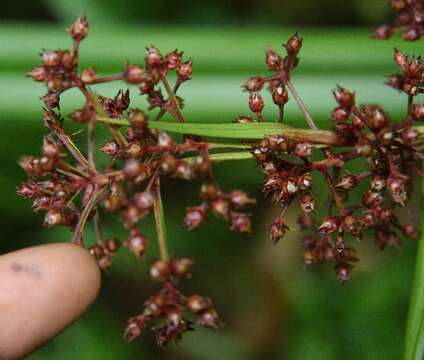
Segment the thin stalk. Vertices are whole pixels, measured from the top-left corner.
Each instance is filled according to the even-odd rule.
[[[71,242],[79,245],[83,245],[82,234],[89,215],[90,213],[101,199],[107,192],[107,188],[105,187],[99,189],[95,189],[91,195],[91,196],[83,210],[81,214],[78,222],[74,231],[73,236]]]
[[[182,113],[177,100],[174,92],[169,83],[165,76],[161,77],[162,82],[164,85],[168,95],[171,101],[174,114],[178,122],[183,123],[185,122],[184,117]]]
[[[414,278],[413,283],[406,330],[405,339],[404,360],[422,360],[424,357],[424,237],[422,234],[418,241],[418,245]],[[421,177],[415,176],[413,186],[417,185],[419,187],[421,181]],[[424,187],[421,187],[421,197],[424,190]]]
[[[235,161],[240,160],[253,159],[253,154],[249,151],[239,151],[237,152],[233,152],[214,154],[209,154],[209,160],[212,162],[217,163],[225,161]],[[193,163],[196,161],[196,157],[188,157],[183,159],[189,163]]]
[[[65,146],[74,158],[84,167],[90,167],[90,165],[88,161],[80,151],[78,148],[72,141],[68,135],[64,133],[62,129],[54,129],[54,131],[56,135],[59,139]]]
[[[90,84],[96,84],[107,83],[107,82],[123,80],[123,74],[113,74],[115,75],[110,75],[98,78],[97,78]]]
[[[169,257],[167,246],[166,237],[167,237],[163,206],[161,195],[160,182],[160,178],[156,178],[156,187],[154,205],[153,205],[155,221],[158,243],[160,255],[161,260],[168,261]]]
[[[422,360],[424,353],[424,239],[422,236],[418,243],[418,250],[415,273],[408,317],[406,335],[406,340],[404,356],[404,360]]]
[[[312,118],[310,114],[302,100],[290,80],[287,80],[285,83],[298,105],[302,112],[309,127],[314,130],[318,130],[318,128]]]
[[[95,121],[89,121],[87,129],[87,144],[88,160],[91,168],[95,169],[95,152],[94,133]]]
[[[99,210],[96,207],[95,213],[93,218],[94,230],[95,228],[96,241],[97,243],[101,243],[103,238],[103,234],[101,226]]]

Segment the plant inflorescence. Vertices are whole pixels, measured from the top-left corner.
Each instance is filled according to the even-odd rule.
[[[41,54],[42,63],[27,75],[46,84],[47,92],[42,99],[44,103],[44,124],[49,130],[44,139],[40,156],[25,156],[19,163],[30,178],[17,189],[21,196],[32,199],[35,211],[45,211],[44,226],[65,225],[72,231],[72,242],[85,247],[84,230],[88,221],[95,225],[96,243],[88,248],[103,270],[107,270],[114,255],[122,243],[138,257],[145,255],[149,242],[138,225],[150,212],[154,213],[160,258],[151,265],[149,276],[164,285],[160,291],[145,302],[143,311],[129,320],[124,337],[133,340],[148,326],[155,332],[159,346],[178,339],[195,324],[218,329],[222,323],[209,298],[198,295],[185,296],[177,288],[179,280],[191,277],[192,258],[170,257],[167,250],[165,218],[161,194],[161,176],[187,180],[202,179],[198,204],[187,208],[184,223],[188,231],[197,228],[211,215],[224,219],[233,231],[251,234],[252,218],[243,208],[254,204],[255,200],[239,189],[223,190],[214,177],[212,163],[216,161],[254,159],[264,175],[263,191],[281,211],[267,228],[272,242],[276,243],[291,229],[285,220],[286,210],[297,203],[300,210],[299,224],[309,232],[302,240],[305,265],[329,261],[334,267],[338,278],[343,282],[349,280],[354,263],[357,259],[352,239],[362,240],[364,232],[372,232],[379,248],[399,245],[401,235],[415,240],[419,231],[411,224],[402,222],[393,209],[394,205],[403,206],[408,201],[412,176],[422,174],[418,164],[422,157],[422,130],[415,122],[424,120],[424,104],[416,103],[415,97],[424,91],[424,70],[419,57],[409,57],[398,50],[393,55],[401,73],[389,76],[388,85],[406,94],[407,103],[404,120],[395,122],[379,105],[357,105],[355,93],[339,86],[333,91],[337,106],[331,113],[333,131],[319,129],[292,83],[292,74],[299,62],[302,40],[297,33],[284,44],[285,55],[270,49],[266,51],[265,63],[271,75],[250,77],[242,87],[248,92],[249,115],[241,115],[231,124],[203,124],[185,123],[184,101],[177,93],[181,86],[191,79],[193,62],[183,59],[183,52],[174,50],[164,55],[154,46],[146,47],[143,65],[126,64],[121,73],[100,77],[92,68],[80,70],[78,66],[80,42],[88,35],[88,21],[82,16],[68,29],[74,42],[71,50],[44,50]],[[65,131],[65,121],[60,112],[60,96],[70,88],[77,88],[85,98],[84,105],[69,116],[72,121],[85,127],[87,146],[82,150],[75,144],[74,135]],[[129,90],[119,90],[112,99],[91,91],[93,85],[121,80],[129,86],[136,86],[149,103],[147,111],[130,106]],[[119,213],[129,236],[123,241],[102,238],[101,217],[104,212]],[[293,97],[304,116],[308,129],[293,128],[285,124],[285,104]],[[326,208],[317,210],[312,187],[316,176],[322,176],[329,191]],[[263,111],[265,104],[261,92],[265,87],[270,91],[273,103],[278,110],[278,121],[266,121]],[[110,139],[97,148],[95,144],[95,127],[104,126],[110,134]],[[350,200],[349,196],[359,185],[369,187],[359,201]],[[347,172],[346,165],[356,159],[362,162],[362,171],[358,173]],[[100,167],[96,161],[96,151],[104,152],[110,159],[109,165]],[[176,122],[160,121],[165,114],[170,115]],[[171,74],[176,79],[173,84],[169,79]],[[207,141],[213,135],[215,142]],[[181,134],[180,138],[168,133]]]
[[[402,33],[402,37],[406,40],[411,41],[417,40],[424,35],[424,0],[389,0],[395,16],[395,23],[393,26],[389,25],[382,25],[375,30],[374,35],[375,39],[387,39],[397,32]]]

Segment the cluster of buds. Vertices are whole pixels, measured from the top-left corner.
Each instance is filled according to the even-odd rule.
[[[409,101],[407,115],[401,122],[393,122],[387,113],[378,105],[357,105],[355,93],[339,86],[332,92],[338,105],[331,114],[337,141],[343,143],[348,149],[337,153],[332,149],[319,150],[324,156],[324,160],[313,160],[312,153],[317,153],[312,143],[297,141],[294,137],[279,135],[266,136],[253,150],[253,154],[265,174],[263,190],[282,210],[269,226],[270,239],[275,243],[283,237],[289,228],[284,219],[284,214],[296,198],[302,211],[300,223],[304,228],[314,229],[313,233],[304,238],[304,250],[305,264],[312,264],[325,261],[333,262],[339,278],[343,281],[349,280],[351,270],[356,259],[353,248],[345,245],[345,239],[349,237],[359,240],[363,238],[365,232],[373,231],[376,244],[381,249],[387,246],[399,246],[401,235],[411,239],[416,239],[418,232],[412,224],[402,224],[391,209],[395,205],[404,206],[409,199],[408,190],[411,177],[414,172],[421,174],[419,163],[424,156],[417,146],[420,135],[414,126],[415,122],[424,119],[424,104],[413,104],[414,96],[422,92],[423,72],[420,57],[410,57],[395,49],[395,63],[400,66],[403,74],[393,75],[401,85],[395,87],[392,79],[388,84],[409,94]],[[327,205],[328,213],[317,227],[315,223],[315,200],[311,190],[313,173],[321,174],[325,179],[331,196]],[[349,161],[363,158],[366,170],[358,174],[348,173],[340,178],[341,170]],[[364,193],[359,203],[347,206],[350,193],[360,184],[369,181],[369,190]],[[336,204],[337,213],[331,211]],[[335,175],[331,176],[330,170],[334,170]]]
[[[211,181],[208,181],[203,183],[200,190],[200,196],[203,201],[203,203],[197,206],[190,207],[186,209],[185,224],[186,228],[190,230],[195,229],[206,221],[207,213],[208,208],[216,216],[230,221],[231,225],[231,230],[243,233],[251,234],[251,220],[248,214],[236,211],[249,204],[254,204],[256,201],[248,196],[246,193],[240,190],[235,190],[228,192],[223,192],[215,182]]]
[[[245,82],[243,89],[249,93],[248,105],[250,110],[255,114],[258,121],[264,121],[262,113],[265,105],[264,100],[260,93],[264,87],[268,82],[268,89],[272,96],[273,103],[279,108],[279,119],[282,123],[284,114],[284,108],[289,99],[288,92],[286,88],[287,84],[290,80],[292,70],[298,65],[299,59],[298,55],[302,46],[302,39],[296,32],[283,46],[287,52],[285,57],[280,56],[276,51],[269,49],[266,52],[265,62],[268,68],[273,74],[265,77],[257,76],[252,77]],[[236,120],[239,122],[249,122],[254,121],[252,117],[248,116],[241,116]]]
[[[105,239],[90,247],[89,250],[90,254],[96,259],[100,268],[105,271],[108,271],[110,268],[112,257],[116,252],[120,246],[119,242],[114,239]]]
[[[397,49],[395,49],[394,56],[394,61],[399,67],[401,73],[394,74],[388,77],[387,84],[397,90],[404,92],[410,96],[414,97],[424,92],[424,68],[422,65],[421,57],[413,57],[411,58]],[[411,115],[420,120],[424,119],[424,106],[415,105]]]
[[[59,107],[60,95],[62,92],[72,87],[79,87],[81,84],[81,79],[77,76],[78,58],[78,52],[80,41],[86,37],[88,32],[88,20],[84,17],[79,17],[69,29],[69,31],[74,43],[73,49],[69,50],[43,50],[40,55],[42,63],[31,71],[27,75],[36,81],[44,82],[48,91],[42,98],[46,107],[51,108]]]
[[[121,243],[141,259],[148,249],[148,238],[139,231],[139,224],[150,212],[154,213],[161,258],[150,268],[150,276],[163,284],[163,290],[146,301],[143,313],[129,320],[125,338],[131,340],[140,335],[148,324],[153,326],[159,346],[179,339],[185,331],[193,329],[192,317],[200,325],[218,329],[222,324],[209,299],[196,295],[186,297],[176,289],[177,280],[191,277],[192,260],[185,258],[168,259],[167,255],[160,178],[166,177],[190,180],[201,178],[200,205],[187,208],[184,222],[189,231],[204,223],[208,212],[229,222],[231,230],[251,234],[251,218],[242,208],[256,201],[238,188],[228,192],[222,191],[213,175],[210,151],[218,147],[217,157],[224,155],[228,144],[210,144],[202,138],[183,134],[182,142],[155,127],[150,118],[157,120],[167,114],[179,123],[184,123],[183,99],[176,94],[182,84],[192,77],[192,60],[182,61],[183,53],[175,50],[163,55],[154,45],[146,48],[143,65],[127,64],[121,73],[100,78],[92,68],[80,71],[78,67],[79,44],[88,34],[88,21],[80,17],[69,29],[73,42],[72,50],[45,50],[42,54],[42,63],[29,74],[35,81],[44,81],[48,92],[43,98],[45,108],[44,123],[50,131],[44,140],[40,157],[28,156],[21,159],[20,164],[30,179],[18,188],[19,195],[32,200],[35,211],[45,210],[45,226],[66,225],[73,233],[72,242],[84,246],[84,229],[88,221],[94,222],[96,244],[88,248],[103,270],[108,270],[113,257]],[[406,118],[395,123],[379,105],[357,105],[355,94],[340,86],[333,91],[338,106],[331,113],[334,131],[319,131],[291,82],[291,72],[298,64],[302,40],[296,32],[283,46],[287,52],[284,57],[272,50],[266,51],[266,65],[273,74],[266,77],[254,76],[245,83],[244,89],[249,92],[249,107],[258,121],[263,122],[264,101],[260,93],[267,82],[282,123],[289,90],[312,130],[292,129],[283,134],[270,135],[254,143],[248,143],[235,132],[233,137],[243,142],[243,159],[252,154],[265,175],[263,191],[282,210],[269,226],[269,238],[276,244],[289,229],[284,217],[291,204],[297,201],[301,211],[300,224],[310,232],[303,239],[305,265],[327,261],[333,263],[340,281],[348,281],[356,258],[355,251],[348,241],[352,238],[360,241],[373,231],[377,247],[398,246],[401,235],[414,240],[419,233],[412,224],[402,224],[392,209],[394,205],[404,206],[409,198],[409,189],[413,172],[420,174],[419,163],[424,157],[421,151],[422,140],[414,124],[424,119],[424,104],[414,103],[415,96],[423,92],[424,71],[419,57],[410,58],[396,49],[394,58],[402,73],[389,77],[389,85],[408,94],[408,109]],[[72,113],[69,118],[86,127],[87,151],[81,151],[73,140],[82,133],[66,134],[59,106],[61,93],[71,88],[77,88],[85,98],[83,106]],[[141,95],[147,98],[149,113],[131,106],[130,90],[120,90],[111,98],[92,93],[91,85],[120,80],[137,87]],[[102,239],[101,220],[103,212],[119,213],[129,234],[124,241]],[[325,215],[317,221],[316,201],[312,192],[312,180],[316,173],[323,177],[330,192]],[[96,123],[102,123],[112,136],[100,148],[96,149],[94,131]],[[347,199],[358,184],[370,186],[358,203],[352,205]],[[362,158],[365,169],[360,173],[343,172],[345,163]],[[100,166],[96,161],[97,149],[107,155],[108,164]],[[422,12],[421,1],[397,1]],[[237,123],[255,122],[254,116],[239,116]],[[166,77],[172,73],[177,77],[172,85]],[[181,130],[185,125],[173,124]]]
[[[90,221],[94,223],[96,242],[89,249],[102,270],[108,271],[113,257],[121,245],[129,249],[137,257],[141,259],[148,249],[148,239],[139,229],[139,223],[151,212],[160,217],[161,200],[160,177],[167,177],[189,180],[199,177],[205,179],[200,194],[202,205],[188,210],[185,222],[186,228],[193,229],[205,221],[206,210],[210,209],[213,214],[230,222],[231,230],[247,233],[251,231],[250,215],[240,212],[241,208],[255,201],[239,190],[222,192],[214,179],[209,153],[209,144],[202,139],[186,136],[179,142],[166,133],[149,127],[149,117],[159,119],[167,113],[178,122],[184,122],[183,99],[176,95],[180,86],[192,77],[192,60],[183,61],[183,53],[175,50],[164,55],[154,46],[147,47],[144,58],[144,65],[127,64],[121,73],[98,78],[95,70],[91,68],[80,71],[78,64],[80,42],[88,35],[88,21],[82,16],[68,29],[73,41],[72,50],[45,50],[42,54],[42,64],[28,74],[35,80],[45,82],[48,92],[44,97],[44,122],[50,133],[45,137],[40,157],[26,156],[21,159],[20,164],[30,179],[18,188],[19,195],[32,200],[35,211],[46,211],[44,226],[66,225],[73,233],[72,242],[84,246],[86,242],[83,235],[86,223]],[[196,295],[185,299],[173,286],[174,279],[188,276],[187,270],[192,263],[186,259],[174,259],[169,262],[159,261],[152,266],[151,277],[164,282],[164,290],[154,299],[163,301],[163,305],[150,301],[143,316],[131,322],[130,329],[135,329],[134,324],[164,318],[170,320],[155,329],[159,345],[164,345],[173,339],[178,339],[182,332],[191,328],[191,322],[182,318],[183,310],[195,314],[199,324],[213,328],[220,326],[220,320],[210,305],[210,300]],[[85,98],[83,106],[70,114],[70,120],[87,127],[87,155],[77,147],[74,141],[81,132],[72,135],[65,132],[65,120],[60,113],[60,95],[70,88],[77,88]],[[111,98],[96,94],[90,90],[92,85],[120,80],[137,87],[141,95],[147,98],[149,111],[156,111],[153,115],[137,108],[130,108],[131,101],[129,89],[121,89]],[[102,238],[101,217],[104,212],[121,214],[123,226],[128,230],[128,237],[122,241]],[[94,127],[103,117],[109,120],[104,124],[112,137],[97,149],[95,144]],[[96,161],[97,150],[105,154],[110,161],[106,166],[99,166]],[[174,71],[176,76],[175,83],[171,85],[166,77]],[[121,125],[112,122],[126,119],[127,127],[124,133]],[[159,240],[164,224],[156,224]],[[156,312],[150,312],[156,304]]]
[[[177,280],[191,278],[191,273],[192,259],[186,258],[173,258],[168,261],[162,260],[158,260],[153,263],[150,269],[150,277],[154,280],[162,283],[163,287],[158,293],[150,297],[144,304],[144,309],[142,313],[129,319],[127,327],[125,331],[124,337],[130,341],[141,335],[147,326],[151,326],[151,329],[155,335],[158,344],[161,348],[172,341],[179,341],[184,332],[192,330],[194,324],[213,329],[217,329],[223,326],[223,325],[217,313],[212,307],[212,303],[210,298],[195,294],[188,296],[184,296],[175,286]]]
[[[418,40],[424,33],[424,0],[389,0],[395,14],[395,26],[382,25],[374,31],[373,37],[377,39],[387,39],[397,32],[401,32],[403,39],[410,41]]]

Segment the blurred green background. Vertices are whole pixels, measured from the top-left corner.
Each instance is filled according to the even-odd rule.
[[[247,96],[239,87],[248,76],[265,73],[264,50],[269,46],[281,51],[281,44],[296,30],[305,38],[300,67],[296,72],[293,82],[322,127],[329,127],[328,114],[334,106],[330,90],[337,84],[356,90],[360,101],[381,103],[398,119],[405,110],[405,98],[383,85],[384,77],[397,70],[392,63],[392,50],[395,45],[405,51],[419,53],[423,48],[422,43],[408,44],[397,39],[386,42],[375,42],[368,37],[373,26],[390,20],[390,11],[385,0],[208,1],[188,0],[184,1],[36,0],[30,1],[0,2],[0,110],[1,132],[0,210],[1,232],[0,253],[51,241],[66,241],[70,234],[60,229],[46,230],[41,227],[41,217],[31,212],[29,203],[15,196],[15,187],[26,178],[16,162],[20,155],[38,153],[43,133],[41,105],[42,86],[24,77],[25,73],[37,64],[40,48],[69,48],[70,40],[64,28],[80,14],[88,14],[91,26],[89,37],[82,44],[81,66],[93,67],[100,73],[112,73],[120,70],[126,60],[141,64],[145,45],[154,44],[165,52],[177,47],[194,59],[194,78],[180,90],[186,101],[185,115],[190,122],[229,122],[239,114],[247,112]],[[398,249],[379,252],[367,238],[358,247],[361,261],[355,269],[352,281],[345,285],[339,285],[330,267],[305,268],[302,263],[298,230],[274,247],[267,239],[265,228],[275,212],[262,198],[260,187],[262,176],[251,161],[218,165],[216,170],[223,189],[238,187],[259,198],[258,206],[254,209],[255,229],[252,237],[239,236],[229,232],[227,225],[211,218],[199,231],[185,232],[181,225],[185,207],[197,203],[197,186],[180,181],[167,181],[164,187],[170,249],[173,254],[195,257],[194,279],[183,285],[184,291],[210,295],[227,325],[222,331],[216,332],[200,329],[185,335],[181,343],[158,350],[150,333],[129,344],[121,339],[127,318],[141,311],[143,301],[159,288],[146,275],[148,264],[158,255],[153,230],[150,221],[143,222],[140,227],[152,240],[146,259],[138,261],[123,248],[114,259],[111,273],[104,275],[101,295],[89,311],[68,330],[31,356],[30,360],[47,359],[328,359],[400,359],[402,351],[404,330],[414,265],[416,243],[408,242]],[[126,239],[127,234],[119,225],[119,219],[108,218],[105,235]],[[76,94],[71,92],[63,97],[63,113],[67,114],[83,100]],[[288,107],[288,123],[304,127],[298,109],[291,102]],[[113,95],[122,84],[98,86],[102,94]],[[277,113],[271,106],[266,106],[266,119],[272,119]],[[144,105],[133,88],[133,104]],[[288,222],[295,227],[295,213]]]

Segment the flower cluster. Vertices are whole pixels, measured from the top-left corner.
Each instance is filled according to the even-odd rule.
[[[424,33],[424,0],[390,0],[391,5],[396,16],[394,26],[382,25],[374,31],[373,37],[377,39],[388,39],[396,32],[402,32],[403,39],[410,41],[418,40]]]
[[[404,206],[408,199],[408,189],[413,173],[421,174],[419,163],[423,156],[416,145],[420,134],[413,126],[416,121],[423,120],[424,104],[413,104],[414,97],[423,91],[422,79],[423,71],[419,57],[410,58],[396,49],[394,59],[401,69],[403,74],[392,75],[389,80],[389,85],[407,93],[409,98],[406,117],[400,122],[393,122],[387,113],[378,105],[356,105],[355,94],[340,86],[332,92],[338,105],[331,113],[336,141],[348,148],[340,153],[328,148],[317,150],[314,137],[310,141],[307,132],[299,133],[295,136],[273,135],[265,137],[253,150],[253,154],[265,174],[263,190],[273,201],[281,207],[281,212],[269,226],[269,236],[274,243],[281,239],[290,227],[284,222],[284,216],[291,203],[296,199],[302,212],[300,223],[305,228],[315,230],[303,239],[305,265],[325,261],[333,262],[339,278],[343,281],[348,280],[356,257],[354,249],[344,243],[348,236],[361,240],[365,231],[373,231],[376,244],[381,249],[387,246],[398,246],[400,242],[399,234],[415,240],[418,232],[412,224],[402,224],[392,209],[394,205]],[[315,173],[321,174],[326,181],[330,194],[326,210],[327,215],[318,226],[314,224],[316,202],[312,193],[312,176]],[[289,86],[293,89],[289,76],[292,64],[280,58],[277,73],[271,77],[273,83],[279,83],[281,87]],[[365,170],[358,174],[348,173],[342,177],[342,170],[348,162],[355,159],[364,159]],[[369,184],[369,190],[364,193],[360,202],[354,205],[349,199],[350,192],[367,180]],[[286,49],[290,48],[289,44],[294,41],[301,45],[301,41],[296,33],[288,42]],[[306,119],[311,118],[304,105],[300,103]],[[322,154],[323,160],[315,160],[317,151]],[[269,50],[265,61],[269,67]],[[258,76],[249,80],[246,84],[257,80]],[[252,91],[253,86],[245,85]],[[262,82],[270,80],[262,77]],[[400,85],[395,86],[395,78]],[[337,212],[332,211],[335,204]]]
[[[379,248],[399,245],[401,235],[413,239],[418,235],[417,228],[400,218],[393,208],[405,205],[409,198],[412,175],[421,173],[418,162],[423,159],[421,134],[414,123],[424,120],[424,104],[416,103],[416,96],[424,91],[424,71],[419,57],[409,57],[396,49],[394,58],[402,73],[390,76],[388,82],[390,86],[407,94],[408,102],[405,118],[395,123],[379,105],[357,105],[355,93],[339,86],[333,92],[338,106],[331,112],[333,131],[319,130],[291,81],[292,72],[299,62],[302,39],[296,32],[284,45],[285,55],[270,49],[266,51],[265,64],[272,74],[268,76],[255,76],[246,81],[243,87],[249,94],[248,105],[253,115],[242,115],[222,133],[214,123],[214,144],[206,139],[211,136],[204,124],[185,124],[184,101],[177,93],[182,84],[192,78],[192,60],[183,60],[183,53],[176,49],[164,55],[154,46],[146,47],[143,65],[127,64],[120,73],[101,77],[91,68],[80,70],[78,64],[80,43],[88,34],[87,18],[78,19],[69,29],[73,42],[72,50],[44,50],[41,55],[42,63],[27,75],[46,84],[47,92],[42,99],[44,103],[44,124],[50,130],[44,138],[40,156],[25,156],[19,163],[30,178],[17,189],[20,195],[33,201],[34,211],[45,211],[44,225],[49,226],[66,225],[73,234],[71,242],[87,247],[103,270],[108,270],[113,258],[122,245],[140,259],[148,250],[149,241],[140,228],[140,223],[150,212],[154,214],[160,257],[151,267],[149,276],[163,284],[163,290],[146,301],[144,312],[130,319],[124,337],[131,340],[143,332],[147,325],[152,326],[159,345],[163,346],[193,328],[192,318],[200,325],[218,329],[222,324],[209,299],[196,295],[185,297],[176,287],[178,280],[191,277],[192,260],[185,258],[169,258],[166,240],[165,219],[161,193],[161,179],[165,177],[189,181],[200,178],[200,204],[186,208],[184,225],[190,231],[205,223],[208,212],[229,222],[231,230],[251,234],[252,225],[250,214],[241,210],[256,201],[239,189],[225,191],[217,184],[212,167],[213,159],[255,159],[265,178],[262,190],[282,210],[268,227],[270,239],[276,244],[290,228],[285,221],[286,212],[294,202],[300,207],[299,223],[308,233],[302,238],[304,262],[309,265],[324,261],[332,263],[340,280],[347,281],[357,257],[350,238],[361,240],[372,232]],[[285,105],[292,97],[304,116],[309,129],[297,129],[278,123],[268,134],[263,113],[265,104],[261,92],[266,84],[279,113],[279,122],[283,122]],[[77,88],[85,98],[84,104],[69,115],[70,119],[83,127],[82,131],[72,134],[65,132],[65,121],[60,112],[61,94],[71,88]],[[120,80],[136,88],[149,104],[148,109],[132,108],[129,89],[121,89],[111,98],[92,92],[93,85]],[[104,239],[100,218],[105,213],[118,213],[128,233],[126,239]],[[316,176],[322,176],[329,191],[327,204],[322,206],[312,188]],[[110,134],[110,138],[98,148],[95,143],[95,128],[102,125]],[[96,244],[88,244],[83,235],[87,222],[92,222],[95,230]],[[351,173],[346,166],[353,160],[362,161],[362,169]],[[95,159],[100,151],[107,156],[108,164],[101,167]],[[398,1],[422,11],[421,1]],[[85,131],[87,146],[81,149],[76,144]],[[354,190],[368,186],[362,197],[354,196]],[[164,129],[181,134],[181,138],[169,135]],[[169,81],[168,74],[176,79],[172,85]],[[175,122],[157,121],[164,117]]]
[[[144,304],[144,309],[142,313],[129,319],[128,324],[124,336],[127,340],[132,340],[142,334],[145,328],[153,323],[154,325],[151,329],[155,334],[158,345],[162,347],[172,341],[178,341],[184,332],[193,330],[193,322],[187,316],[195,317],[197,324],[208,328],[217,329],[223,326],[223,325],[217,313],[212,307],[210,298],[205,297],[195,294],[185,297],[175,286],[175,282],[179,279],[186,279],[191,277],[191,268],[193,261],[188,258],[174,258],[168,261],[158,260],[153,263],[150,269],[150,277],[154,280],[162,283],[163,287],[158,293],[150,297]]]
[[[251,232],[251,221],[248,214],[241,212],[241,208],[255,202],[240,190],[222,191],[214,178],[209,153],[210,145],[200,138],[186,136],[179,142],[163,131],[151,128],[149,116],[158,120],[167,114],[180,123],[184,122],[183,108],[184,100],[175,94],[182,84],[190,79],[192,74],[192,60],[183,61],[183,52],[174,50],[163,56],[155,46],[147,46],[144,58],[144,65],[127,64],[121,73],[100,77],[93,68],[79,70],[78,63],[80,42],[88,35],[88,23],[86,17],[81,17],[69,29],[73,42],[72,50],[44,50],[41,55],[42,63],[27,75],[38,81],[43,81],[48,89],[42,99],[44,103],[44,123],[49,130],[44,139],[40,157],[26,156],[21,159],[20,164],[30,179],[18,188],[19,195],[32,200],[35,211],[45,210],[45,226],[65,225],[73,232],[72,243],[84,245],[84,231],[87,221],[93,221],[97,242],[88,249],[103,270],[107,271],[110,267],[112,259],[122,244],[140,258],[146,253],[149,241],[139,228],[139,223],[152,211],[158,220],[163,216],[160,182],[160,177],[170,177],[184,180],[203,179],[200,192],[201,206],[188,207],[184,225],[191,230],[205,222],[207,208],[216,216],[229,221],[231,230],[247,233]],[[168,310],[162,309],[159,315],[169,314],[174,320],[157,331],[160,345],[166,343],[191,327],[186,320],[175,320],[183,306],[197,314],[199,323],[214,328],[219,324],[217,315],[210,307],[210,300],[203,299],[208,305],[196,310],[192,299],[184,306],[186,299],[173,288],[172,279],[182,274],[170,273],[165,280],[165,288],[157,298],[164,298]],[[87,134],[87,155],[76,145],[78,134],[72,135],[65,132],[65,121],[60,112],[60,100],[62,93],[71,88],[77,88],[86,98],[82,107],[72,112],[69,117],[74,122],[85,126]],[[89,88],[94,85],[118,80],[123,81],[130,85],[137,86],[141,96],[145,96],[149,104],[148,111],[156,111],[156,115],[137,108],[131,108],[130,90],[121,88],[113,98],[96,94]],[[128,229],[128,237],[122,241],[102,238],[101,216],[104,212],[119,213],[124,227]],[[153,268],[166,264],[167,252],[163,221],[156,221],[162,259]],[[95,145],[95,127],[103,124],[112,137],[97,149]],[[100,168],[95,160],[98,149],[109,157],[111,163]],[[173,259],[168,266],[181,265],[184,259]],[[172,72],[177,76],[172,87],[167,78]],[[126,131],[122,131],[121,120],[128,121]]]
[[[302,46],[303,39],[296,33],[283,46],[287,52],[285,57],[280,56],[277,52],[272,49],[266,50],[266,64],[268,68],[274,74],[266,77],[258,76],[252,77],[245,82],[243,89],[249,93],[248,105],[250,110],[255,114],[258,121],[264,121],[262,113],[265,105],[264,100],[260,93],[264,86],[268,83],[268,89],[272,96],[273,102],[279,109],[279,121],[282,122],[284,115],[284,108],[289,99],[288,92],[285,86],[291,86],[290,80],[291,72],[298,64],[299,60],[298,55]],[[254,117],[241,115],[236,121],[244,123],[254,121]]]

